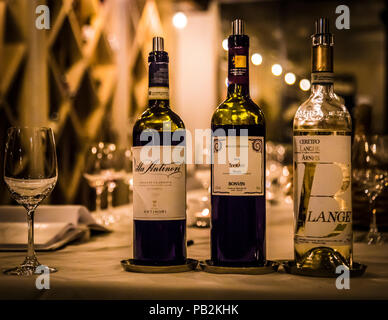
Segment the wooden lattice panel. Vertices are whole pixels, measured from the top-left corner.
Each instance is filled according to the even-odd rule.
[[[3,162],[5,138],[7,127],[18,124],[19,113],[21,108],[19,91],[20,92],[23,78],[25,73],[26,50],[25,37],[22,26],[20,24],[20,18],[19,11],[22,7],[20,3],[4,1],[0,1],[0,172],[2,176],[3,170]],[[5,203],[10,201],[9,193],[6,189],[3,179],[1,176],[0,195],[0,202]]]
[[[91,144],[103,140],[111,139],[115,127],[119,136],[128,135],[129,130],[123,134],[123,124],[129,116],[137,114],[146,106],[147,78],[147,57],[152,37],[156,35],[163,35],[156,1],[98,0],[0,0],[0,161],[3,156],[5,132],[10,125],[28,125],[31,117],[31,122],[49,126],[54,129],[57,146],[59,173],[58,183],[51,197],[52,202],[66,203],[83,202],[81,190],[87,185],[82,177],[87,150]],[[110,27],[120,13],[120,27],[130,30],[124,39],[126,51],[124,57],[126,69],[126,78],[120,71],[123,62],[114,43],[115,30]],[[36,16],[32,11],[40,4],[46,4],[50,10],[51,30],[33,30]],[[34,111],[29,110],[29,97],[41,99],[42,108]],[[2,182],[0,188],[0,203],[9,203],[9,196]],[[37,47],[31,44],[31,40],[38,34],[43,41]],[[40,68],[31,68],[36,62],[40,62]],[[44,56],[43,67],[41,59],[36,61],[40,56]],[[43,84],[36,83],[36,79],[42,79]],[[42,87],[45,92],[36,95]],[[126,84],[119,89],[118,83]],[[127,15],[127,19],[123,19],[122,13]],[[127,99],[122,99],[122,95],[127,95]],[[2,160],[0,166],[2,172]]]

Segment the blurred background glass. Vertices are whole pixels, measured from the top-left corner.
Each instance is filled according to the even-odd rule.
[[[385,218],[386,214],[377,216],[377,212],[376,203],[388,187],[388,136],[380,136],[376,135],[372,136],[360,135],[356,135],[353,144],[352,156],[353,174],[353,186],[355,190],[364,194],[367,198],[369,204],[368,208],[370,219],[369,230],[363,240],[369,244],[380,244],[384,242],[384,238],[379,230],[378,226],[381,218]]]

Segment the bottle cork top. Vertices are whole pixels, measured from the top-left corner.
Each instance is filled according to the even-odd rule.
[[[154,37],[153,40],[153,49],[151,50],[156,51],[164,51],[164,39],[161,37]]]
[[[243,35],[244,33],[244,21],[241,19],[235,19],[232,23],[232,34],[235,35]]]

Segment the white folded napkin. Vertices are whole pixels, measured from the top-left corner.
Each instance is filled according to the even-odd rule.
[[[91,230],[95,230],[105,232],[110,232],[105,226],[98,225],[86,207],[73,205],[45,205],[38,207],[35,213],[34,228],[35,248],[38,250],[55,250],[76,239],[81,237]],[[26,211],[23,207],[17,206],[0,206],[0,250],[25,250],[27,242],[27,234],[28,230],[26,218]]]

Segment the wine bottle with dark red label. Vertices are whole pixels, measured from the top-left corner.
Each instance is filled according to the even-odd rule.
[[[182,120],[171,109],[169,103],[169,85],[168,66],[169,60],[168,53],[164,51],[164,39],[156,36],[153,40],[153,50],[149,55],[149,106],[136,122],[133,129],[133,217],[134,221],[133,240],[133,251],[135,262],[139,264],[150,265],[174,265],[183,264],[186,259],[186,175],[185,152],[185,128]]]
[[[211,196],[211,259],[213,264],[223,266],[262,266],[265,261],[265,233],[266,217],[265,194],[265,138],[266,132],[264,115],[262,111],[251,99],[249,93],[249,37],[244,34],[244,24],[242,20],[238,19],[232,22],[233,34],[228,37],[228,91],[226,100],[216,109],[211,120],[212,134]]]

